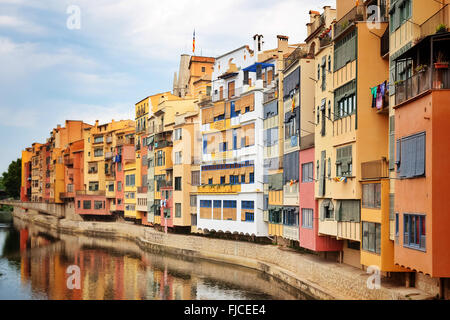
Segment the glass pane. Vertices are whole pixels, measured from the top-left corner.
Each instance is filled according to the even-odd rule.
[[[381,226],[380,224],[376,224],[376,253],[379,254],[381,253]]]
[[[363,225],[363,250],[368,250],[368,223],[364,222]]]
[[[373,223],[368,223],[369,233],[369,251],[375,252],[375,224]]]

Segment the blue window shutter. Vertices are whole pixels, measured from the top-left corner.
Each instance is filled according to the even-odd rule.
[[[416,142],[416,144],[415,142],[416,150],[415,157],[416,155],[415,164],[415,176],[421,176],[425,174],[425,134],[421,134],[415,138]]]

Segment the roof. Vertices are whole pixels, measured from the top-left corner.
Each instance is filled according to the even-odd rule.
[[[216,58],[216,60],[228,55],[235,52],[243,49],[247,49],[251,54],[253,51],[249,49],[248,45],[244,45],[238,48],[221,55]]]

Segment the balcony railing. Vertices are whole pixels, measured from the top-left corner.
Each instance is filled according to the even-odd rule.
[[[158,149],[162,148],[171,147],[173,146],[173,142],[172,141],[162,140],[163,141],[159,141],[155,142],[155,148],[159,148]]]
[[[447,4],[441,9],[436,13],[424,22],[420,27],[420,35],[421,37],[425,37],[429,35],[435,34],[439,25],[443,24],[447,26],[447,29],[450,24],[450,15],[449,17],[450,11],[450,6]]]
[[[101,190],[89,191],[84,190],[80,191],[76,191],[76,195],[79,196],[87,195],[96,196],[104,196],[106,195],[106,191],[105,190]]]
[[[284,60],[284,68],[285,70],[298,60],[302,58],[305,58],[308,54],[303,48],[299,46],[286,58]]]
[[[364,21],[365,17],[365,9],[364,5],[358,5],[360,6],[356,6],[352,9],[338,21],[334,24],[334,38],[338,37],[341,34],[346,30],[353,24],[358,21]]]
[[[146,194],[148,190],[148,187],[146,186],[142,186],[144,187],[137,187],[137,193],[141,193],[141,194],[145,193]]]
[[[221,90],[223,91],[218,90],[212,94],[212,101],[219,101],[225,99],[231,99],[239,97],[242,92],[243,92],[243,88],[241,87],[237,88],[233,88],[235,89],[233,90],[228,91],[228,89]]]
[[[278,94],[277,88],[274,88],[264,93],[263,98],[263,103],[266,103],[277,98]]]
[[[441,69],[429,68],[425,70],[415,74],[411,77],[403,81],[396,83],[396,88],[395,101],[396,105],[400,104],[425,92],[431,89],[435,90],[446,89],[450,89],[450,74],[449,69]]]
[[[320,45],[321,48],[327,46],[332,43],[332,38],[330,36],[326,36],[322,38],[321,37],[319,41]]]
[[[376,179],[385,178],[389,176],[389,167],[386,161],[380,160],[377,160],[373,161],[365,162],[361,163],[361,178],[364,180]]]
[[[65,157],[64,160],[64,165],[67,166],[73,166],[74,162],[73,158],[71,158]]]

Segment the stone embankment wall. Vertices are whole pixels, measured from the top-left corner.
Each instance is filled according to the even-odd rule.
[[[142,249],[195,258],[205,259],[247,267],[259,270],[279,279],[313,297],[320,299],[384,299],[388,300],[409,299],[427,299],[432,297],[415,288],[394,287],[381,285],[380,289],[368,289],[367,282],[370,275],[362,270],[349,266],[324,260],[311,254],[304,254],[288,249],[272,245],[266,245],[228,240],[216,239],[201,236],[170,234],[161,233],[152,228],[125,223],[111,222],[95,222],[75,221],[37,214],[31,214],[16,206],[13,213],[15,217],[34,224],[42,226],[54,231],[76,235],[77,234],[96,237],[116,237],[136,241]]]

